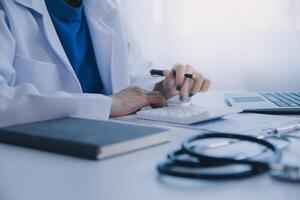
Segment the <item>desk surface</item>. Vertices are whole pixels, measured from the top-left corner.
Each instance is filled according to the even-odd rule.
[[[191,135],[195,134],[195,131],[179,129],[174,129],[171,143],[113,158],[101,161],[90,161],[17,147],[1,144],[0,147],[0,200],[100,200],[131,200],[136,199],[140,200],[167,199],[177,200],[181,199],[240,200],[266,199],[279,200],[300,200],[300,186],[296,185],[284,183],[273,180],[266,175],[240,181],[217,182],[188,180],[175,178],[163,178],[158,175],[155,169],[158,162],[162,161],[167,153],[177,148],[182,140]],[[224,104],[222,92],[213,91],[208,93],[196,96],[196,101],[202,105],[227,106]],[[299,161],[300,155],[300,141],[295,141],[288,151],[288,156],[284,159],[295,160]]]

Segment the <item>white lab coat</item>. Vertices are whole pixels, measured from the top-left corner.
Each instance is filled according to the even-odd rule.
[[[140,51],[122,20],[116,0],[83,0],[85,13],[87,20],[97,62],[104,87],[105,95],[83,93],[79,82],[66,55],[57,35],[46,7],[43,0],[0,0],[0,126],[65,117],[76,117],[94,119],[108,119],[112,102],[109,95],[119,91],[130,85],[135,85],[147,89],[152,89],[154,83],[150,76],[146,75],[152,64],[142,59]]]

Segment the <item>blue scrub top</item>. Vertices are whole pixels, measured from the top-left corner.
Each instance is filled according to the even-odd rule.
[[[70,62],[80,82],[82,89],[84,93],[103,93],[103,87],[101,79],[96,61],[94,52],[89,31],[86,19],[83,8],[83,4],[82,1],[78,1],[78,6],[74,7],[67,4],[61,0],[45,0],[46,5],[55,28],[63,47]]]

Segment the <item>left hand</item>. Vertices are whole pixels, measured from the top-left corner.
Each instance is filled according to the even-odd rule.
[[[162,93],[166,99],[168,99],[178,94],[179,94],[181,100],[183,101],[185,97],[189,96],[190,98],[194,95],[199,92],[203,92],[207,91],[211,84],[211,81],[198,72],[190,65],[188,65],[176,64],[173,68],[173,70],[176,70],[176,76],[175,78],[171,70],[164,70],[164,73],[165,79],[157,84],[153,90],[158,91]],[[193,74],[193,78],[185,78],[184,75],[187,74]]]

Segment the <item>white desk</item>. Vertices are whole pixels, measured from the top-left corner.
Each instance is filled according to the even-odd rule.
[[[178,200],[184,199],[195,200],[203,199],[204,200],[254,200],[264,199],[281,200],[300,200],[300,186],[274,181],[266,175],[241,181],[218,182],[189,180],[173,178],[160,178],[157,173],[155,168],[158,162],[162,161],[165,157],[166,153],[177,148],[181,141],[185,138],[196,133],[194,131],[175,129],[172,135],[172,142],[168,144],[105,160],[100,162],[94,161],[90,161],[12,146],[0,144],[0,200],[132,200],[136,199],[141,200],[167,199]],[[204,105],[209,105],[224,106],[222,92],[215,91],[195,97]],[[287,159],[296,160],[300,161],[300,145],[299,141],[292,144]]]

